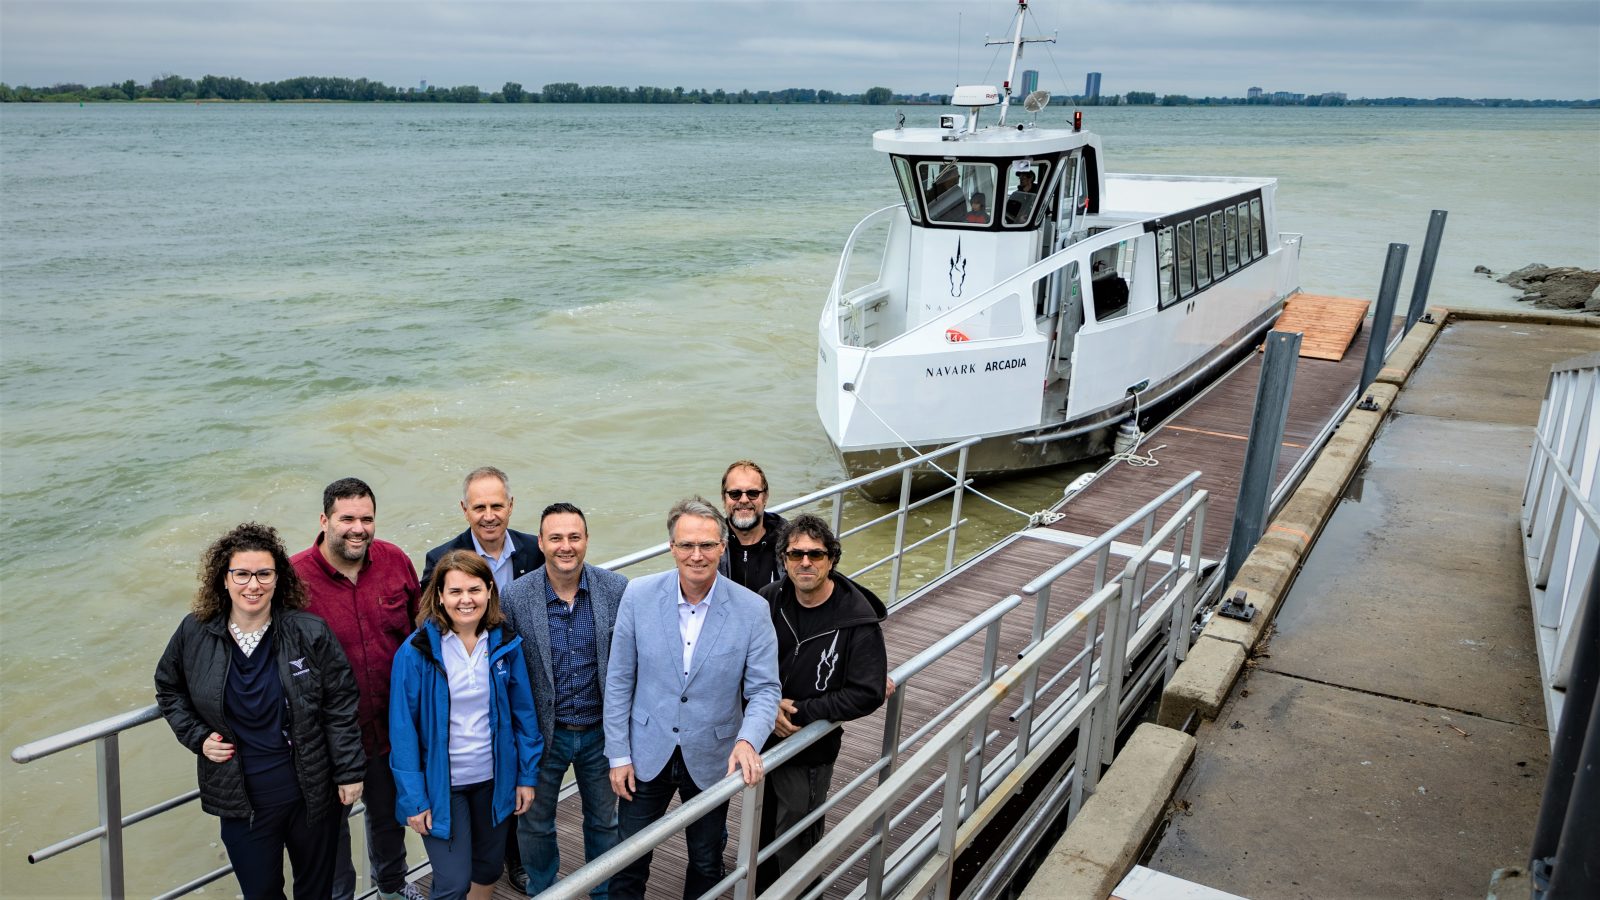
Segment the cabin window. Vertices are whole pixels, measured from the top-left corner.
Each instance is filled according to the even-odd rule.
[[[1239,264],[1238,245],[1239,229],[1236,206],[1229,206],[1224,211],[1224,220],[1226,231],[1226,238],[1225,247],[1227,272],[1237,271]]]
[[[1157,234],[1158,277],[1160,296],[1160,305],[1164,308],[1174,302],[1176,295],[1174,287],[1174,229],[1170,227],[1159,230]]]
[[[1195,228],[1195,258],[1197,281],[1197,287],[1204,288],[1212,282],[1209,264],[1210,232],[1208,220],[1204,215],[1194,220]]]
[[[1129,240],[1095,251],[1090,257],[1092,295],[1096,322],[1102,322],[1122,317],[1128,313],[1132,279],[1136,257],[1136,243]]]
[[[1211,270],[1213,279],[1220,280],[1225,274],[1223,245],[1225,241],[1225,230],[1221,211],[1214,211],[1209,215],[1210,225],[1210,254]]]
[[[1031,160],[1015,160],[1009,169],[1004,208],[1005,224],[1012,227],[1027,225],[1032,219],[1044,187],[1048,181],[1048,163]]]
[[[921,222],[921,213],[910,163],[904,157],[894,157],[893,161],[898,183],[904,199],[909,216],[915,222]]]
[[[1177,225],[1177,270],[1178,288],[1180,295],[1186,297],[1193,293],[1195,286],[1193,270],[1193,236],[1191,223],[1186,221]]]
[[[1251,258],[1260,258],[1263,254],[1263,226],[1260,199],[1252,199],[1249,204]]]
[[[996,197],[996,166],[989,163],[967,163],[948,161],[930,161],[917,164],[917,178],[925,203],[929,221],[978,227],[987,226],[993,222]]]

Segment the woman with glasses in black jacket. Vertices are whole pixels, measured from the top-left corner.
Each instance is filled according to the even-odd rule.
[[[366,763],[356,720],[357,686],[338,642],[322,619],[303,610],[309,598],[273,528],[248,522],[225,534],[205,552],[191,612],[182,620],[159,661],[155,676],[158,705],[179,741],[196,755],[202,809],[221,818],[221,836],[245,898],[283,898],[283,854],[289,852],[296,900],[325,900],[331,893],[339,819],[360,796]]]

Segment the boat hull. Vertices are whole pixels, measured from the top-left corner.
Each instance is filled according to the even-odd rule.
[[[966,476],[979,481],[1000,479],[1106,456],[1112,452],[1117,428],[1135,414],[1131,398],[1128,404],[1058,423],[1046,429],[1032,428],[986,437],[967,451]],[[1145,431],[1169,417],[1257,348],[1285,304],[1280,299],[1213,353],[1149,389],[1150,399],[1138,406],[1138,426]],[[834,451],[848,477],[860,477],[964,439],[956,436],[949,440],[921,445],[848,450],[833,444]],[[946,471],[927,466],[912,471],[912,492],[927,494],[953,483],[957,462],[951,457],[940,464]],[[901,477],[897,475],[864,484],[859,493],[875,502],[895,499],[901,490]]]

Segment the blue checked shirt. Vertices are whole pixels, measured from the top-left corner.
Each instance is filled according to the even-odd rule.
[[[598,678],[597,645],[593,613],[589,597],[586,573],[580,579],[574,603],[570,606],[557,595],[546,580],[546,595],[552,671],[555,691],[555,717],[557,725],[586,726],[598,723],[602,716],[602,700]]]

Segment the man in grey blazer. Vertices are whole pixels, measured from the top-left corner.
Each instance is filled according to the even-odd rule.
[[[539,536],[545,555],[545,564],[514,581],[500,604],[508,624],[521,636],[546,751],[541,758],[534,805],[518,819],[517,834],[530,897],[548,888],[556,881],[560,864],[556,833],[556,808],[563,779],[569,765],[574,768],[582,804],[585,860],[592,860],[618,844],[616,798],[610,788],[608,761],[604,753],[603,697],[613,626],[628,578],[585,563],[588,533],[585,516],[578,507],[565,502],[551,504],[542,511]],[[591,891],[591,898],[607,898],[604,882]]]
[[[777,676],[776,637],[766,601],[717,572],[727,541],[727,524],[718,510],[699,496],[675,504],[668,515],[668,532],[676,568],[630,581],[618,611],[606,680],[605,739],[612,789],[620,799],[617,818],[624,840],[663,816],[675,792],[686,802],[737,769],[749,785],[763,777],[758,749],[773,729],[780,692]],[[699,897],[721,879],[727,808],[726,802],[688,827],[684,898]],[[643,900],[652,856],[647,853],[611,878],[609,895],[616,900]]]

